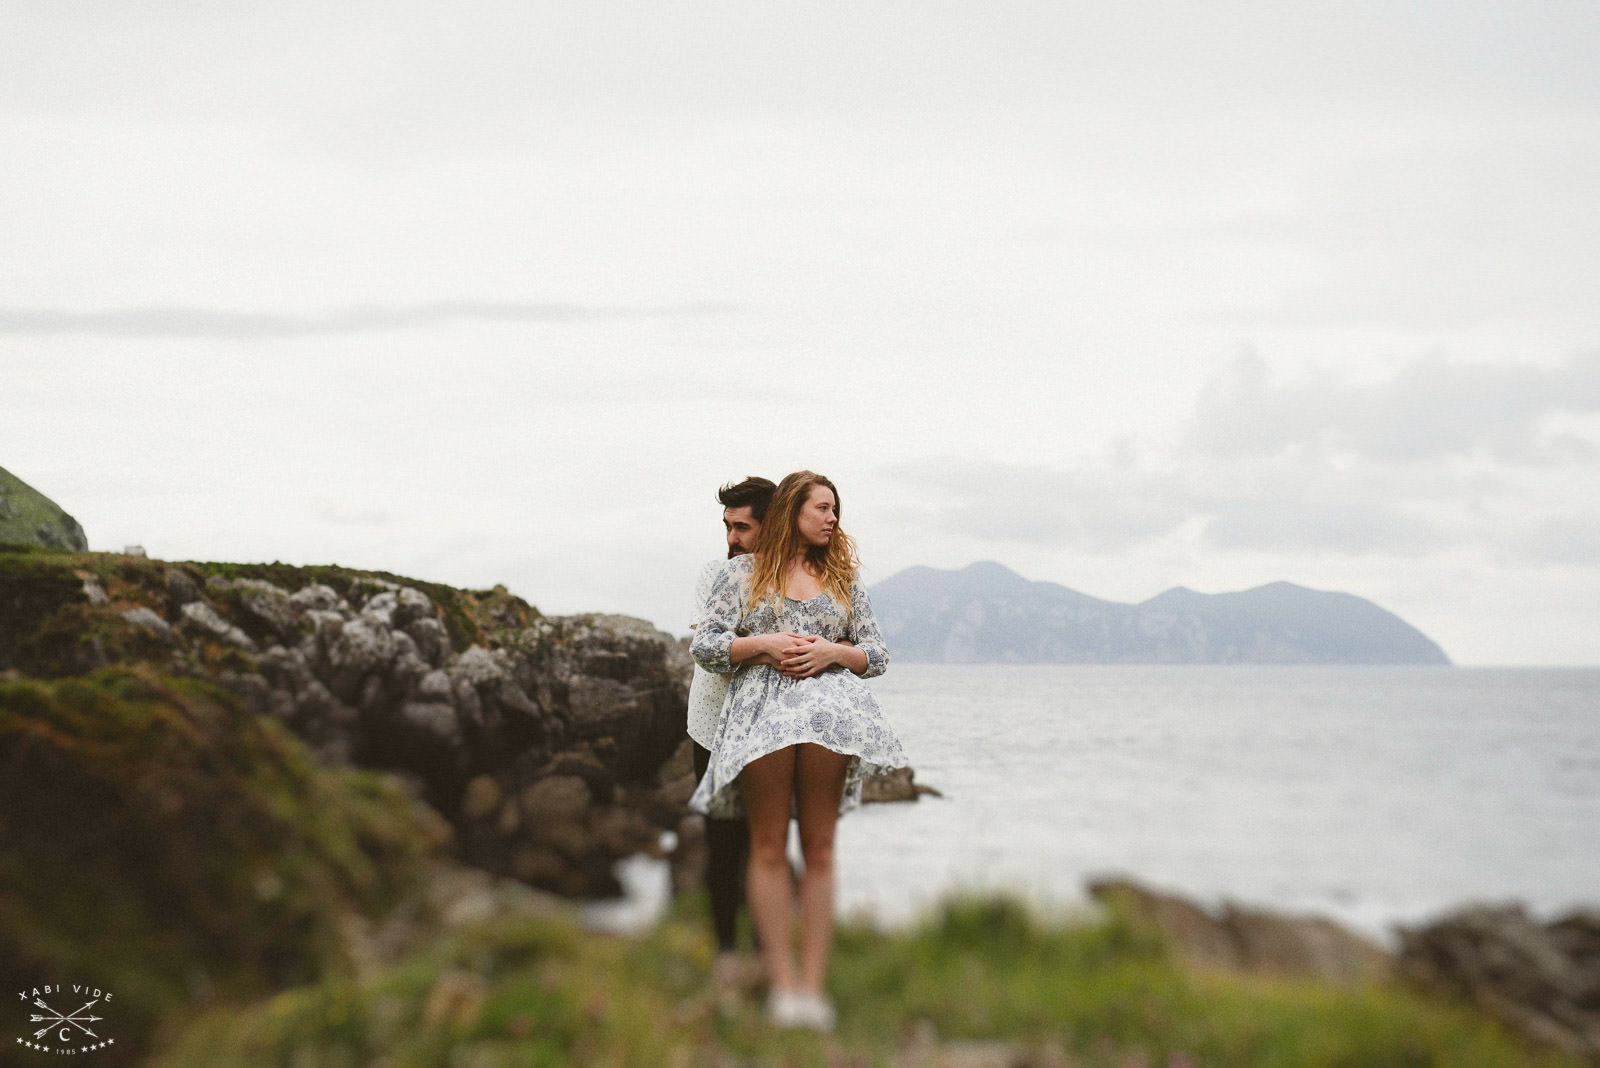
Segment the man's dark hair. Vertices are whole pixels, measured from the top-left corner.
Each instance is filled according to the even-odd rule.
[[[717,499],[725,508],[750,507],[753,518],[758,522],[764,521],[768,507],[776,490],[776,484],[769,480],[758,476],[749,476],[740,482],[726,484],[719,489]]]

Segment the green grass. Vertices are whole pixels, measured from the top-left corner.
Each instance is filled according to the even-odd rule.
[[[723,1064],[821,1066],[892,1063],[910,1028],[932,1029],[943,1040],[1009,1039],[1026,1049],[1057,1048],[1082,1067],[1184,1064],[1225,1068],[1495,1068],[1575,1066],[1569,1058],[1529,1050],[1475,1013],[1386,983],[1348,989],[1318,983],[1193,973],[1175,963],[1154,935],[1115,915],[1066,925],[1043,925],[1015,901],[955,900],[915,929],[894,934],[850,925],[840,929],[830,983],[841,1021],[835,1036],[775,1032],[764,1024],[753,1000],[720,1013],[708,987],[713,951],[698,898],[689,898],[656,931],[635,940],[586,935],[564,920],[492,924],[458,934],[363,985],[342,981],[309,986],[256,1005],[218,1009],[199,1019],[152,1063],[164,1068],[368,1065],[408,1068],[445,1064],[500,1066]]]
[[[21,982],[81,976],[118,993],[118,1041],[137,1048],[159,1018],[185,1005],[203,988],[223,998],[250,998],[347,970],[339,924],[346,914],[381,917],[421,880],[429,854],[445,833],[391,779],[371,772],[317,765],[304,745],[273,720],[246,712],[227,694],[197,679],[163,678],[142,671],[108,670],[81,679],[0,682],[0,957]]]

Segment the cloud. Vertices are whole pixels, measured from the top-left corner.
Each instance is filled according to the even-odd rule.
[[[1521,557],[1535,563],[1555,565],[1570,565],[1590,567],[1600,565],[1600,513],[1565,513],[1546,518],[1525,531],[1515,541],[1512,548]]]
[[[322,499],[317,502],[315,516],[322,522],[338,526],[373,527],[388,527],[394,524],[394,516],[389,510],[377,508],[353,508],[332,499]]]
[[[1321,370],[1307,373],[1297,382],[1270,382],[1264,359],[1251,351],[1239,356],[1223,375],[1206,384],[1186,434],[1187,444],[1217,459],[1276,455],[1291,450],[1320,455],[1354,454],[1384,461],[1404,462],[1477,455],[1514,463],[1550,463],[1585,451],[1584,442],[1567,434],[1551,442],[1542,434],[1547,420],[1558,415],[1600,413],[1600,350],[1572,357],[1563,366],[1545,367],[1527,364],[1452,363],[1437,359],[1415,360],[1386,382],[1350,385]]]
[[[908,519],[976,540],[1113,553],[1174,534],[1187,525],[1198,525],[1201,539],[1212,549],[1413,556],[1457,543],[1461,537],[1444,518],[1472,489],[1461,479],[1442,474],[1395,472],[1368,465],[1356,470],[1332,470],[1298,462],[1240,460],[1222,463],[1192,456],[1175,471],[1136,469],[1110,456],[1067,469],[989,462],[938,459],[897,466],[885,474],[915,491],[922,503],[907,510]]]
[[[1269,498],[1234,502],[1209,519],[1202,532],[1203,541],[1216,548],[1270,551],[1320,551],[1351,555],[1386,553],[1393,555],[1417,555],[1443,547],[1450,539],[1438,525],[1393,504],[1330,504]]]
[[[912,494],[905,518],[927,528],[977,541],[1114,555],[1166,538],[1190,539],[1195,550],[1311,557],[1382,557],[1409,561],[1452,549],[1511,564],[1576,567],[1600,566],[1600,518],[1571,511],[1571,501],[1600,495],[1600,352],[1552,366],[1414,361],[1382,382],[1355,384],[1316,370],[1284,383],[1272,381],[1262,358],[1248,353],[1202,389],[1192,420],[1167,449],[1144,452],[1124,446],[1058,466],[943,457],[902,464],[885,473]]]
[[[708,303],[658,307],[602,307],[568,304],[469,302],[436,302],[385,307],[354,306],[317,314],[254,313],[200,308],[149,306],[94,312],[0,307],[0,334],[58,334],[73,333],[142,338],[267,340],[428,328],[464,322],[503,323],[561,323],[718,315],[733,312],[732,306]]]
[[[1108,551],[1171,533],[1193,512],[1194,502],[1181,481],[1175,477],[1113,465],[1098,469],[1063,470],[1041,466],[939,458],[894,466],[885,472],[888,478],[912,489],[923,503],[912,507],[922,520],[949,532],[981,540],[1050,546],[1071,545],[1095,551]]]

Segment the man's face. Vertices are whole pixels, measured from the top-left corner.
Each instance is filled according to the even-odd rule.
[[[729,558],[753,552],[761,526],[761,522],[755,519],[750,506],[725,507],[723,519],[726,532]]]

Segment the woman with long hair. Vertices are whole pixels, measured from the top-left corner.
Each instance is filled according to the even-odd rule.
[[[808,470],[785,476],[772,498],[755,552],[729,560],[715,580],[706,614],[691,645],[696,660],[709,671],[733,673],[705,774],[690,802],[691,809],[714,816],[746,815],[751,833],[746,895],[770,983],[768,1014],[779,1025],[832,1030],[835,1013],[823,990],[833,934],[834,871],[833,848],[836,818],[859,805],[862,779],[910,764],[899,740],[864,681],[885,671],[889,659],[864,586],[858,581],[854,541],[840,528],[840,497],[831,480]],[[786,849],[790,815],[798,819],[804,870],[799,886],[803,949],[798,972],[791,957],[792,884]]]

